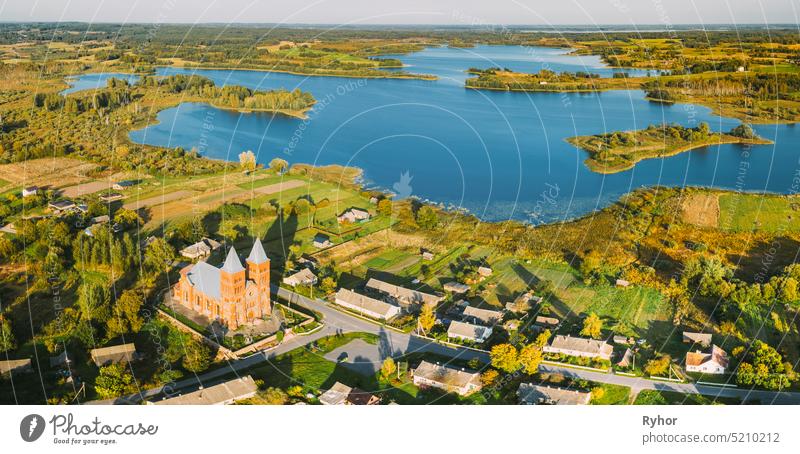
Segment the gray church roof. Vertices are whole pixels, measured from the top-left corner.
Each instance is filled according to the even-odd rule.
[[[259,264],[269,261],[262,244],[260,238],[256,238],[250,253],[247,259],[250,263]]]
[[[219,300],[221,296],[220,285],[220,270],[213,266],[201,261],[194,265],[189,272],[187,277],[192,285],[194,287],[204,294],[213,299]]]
[[[237,273],[245,269],[242,265],[237,253],[234,247],[231,247],[224,263],[221,270],[231,274]]]

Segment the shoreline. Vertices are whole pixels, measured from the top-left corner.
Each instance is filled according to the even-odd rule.
[[[220,66],[212,66],[212,67],[198,66],[158,65],[154,68],[169,68],[193,70],[208,70],[231,71],[247,71],[290,74],[298,76],[315,77],[333,77],[355,79],[394,79],[431,80],[429,81],[438,80],[438,76],[425,74],[417,75],[412,74],[404,75],[399,74],[392,76],[393,72],[386,71],[387,76],[375,75],[359,75],[329,74],[311,74],[288,70],[248,68],[240,68]],[[397,69],[397,67],[388,67],[391,69]]]
[[[593,136],[575,136],[566,138],[563,140],[590,155],[583,163],[593,172],[601,174],[611,174],[623,172],[634,168],[640,162],[651,159],[655,159],[675,156],[679,154],[701,148],[729,144],[752,145],[766,145],[775,144],[771,140],[762,138],[750,139],[733,139],[726,135],[721,135],[716,140],[700,143],[691,143],[654,155],[646,154],[642,156],[637,156],[631,160],[629,164],[616,166],[608,166],[600,164],[592,157],[598,152],[586,148],[580,145],[580,139],[584,139]]]

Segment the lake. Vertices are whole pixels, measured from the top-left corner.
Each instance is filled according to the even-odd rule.
[[[261,113],[238,113],[189,102],[159,113],[159,123],[130,133],[132,141],[160,146],[194,148],[208,157],[233,160],[244,150],[253,150],[262,164],[279,155],[291,163],[340,164],[363,168],[366,185],[387,189],[403,197],[412,196],[467,210],[487,221],[515,219],[538,223],[569,219],[603,208],[625,193],[642,186],[705,186],[750,191],[789,192],[798,163],[800,133],[793,125],[756,125],[757,133],[775,141],[775,145],[747,148],[737,145],[709,147],[671,157],[640,162],[634,169],[611,175],[594,174],[583,165],[586,154],[563,141],[570,136],[643,128],[652,123],[673,122],[689,127],[705,120],[715,130],[727,131],[740,123],[736,120],[712,115],[707,107],[688,105],[664,105],[646,101],[641,91],[616,91],[593,94],[523,93],[475,91],[463,88],[466,68],[494,66],[529,72],[541,70],[596,72],[607,78],[616,70],[605,67],[597,57],[571,57],[562,49],[510,46],[478,46],[470,49],[432,48],[399,57],[411,72],[439,75],[437,81],[316,77],[254,71],[159,69],[158,74],[196,73],[211,78],[218,84],[237,84],[256,89],[297,88],[311,92],[318,101],[306,120]],[[85,84],[98,84],[97,74]]]

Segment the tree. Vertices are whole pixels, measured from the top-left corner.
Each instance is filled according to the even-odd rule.
[[[664,354],[656,358],[651,360],[647,362],[645,366],[644,371],[647,375],[652,376],[663,376],[667,374],[671,363],[671,359],[670,355]]]
[[[537,372],[539,365],[543,359],[543,355],[541,347],[535,344],[529,344],[522,348],[519,353],[519,359],[518,357],[519,364],[527,374],[533,374]]]
[[[392,204],[391,200],[387,199],[381,199],[377,205],[377,210],[379,214],[386,216],[390,216],[392,213]]]
[[[136,390],[135,381],[126,364],[113,364],[101,368],[98,376],[95,381],[95,390],[98,396],[102,399],[108,399],[135,392]]]
[[[494,369],[487,369],[481,376],[481,381],[484,386],[491,386],[496,382],[499,377],[499,372]]]
[[[116,213],[114,217],[114,222],[120,225],[124,229],[140,226],[142,222],[141,218],[137,212],[123,208],[120,208]]]
[[[275,158],[270,161],[269,165],[270,169],[271,169],[277,173],[283,173],[288,167],[288,163],[286,160],[279,158]]]
[[[336,282],[334,278],[329,276],[322,279],[320,286],[320,290],[322,291],[324,295],[328,295],[334,291],[336,287]]]
[[[206,370],[209,366],[211,362],[211,351],[206,345],[191,338],[185,345],[184,357],[182,363],[183,367],[188,371],[197,373]]]
[[[600,273],[602,262],[602,257],[597,251],[591,250],[583,257],[578,269],[586,282],[590,282],[596,278]]]
[[[9,320],[0,314],[0,352],[7,352],[16,348],[16,341],[12,331],[11,325]]]
[[[590,313],[588,317],[584,321],[583,327],[580,333],[581,335],[591,337],[596,339],[600,338],[601,334],[602,326],[602,321],[599,316],[594,313]]]
[[[250,149],[239,154],[239,158],[240,166],[244,171],[254,171],[256,168],[256,156]]]
[[[395,362],[391,357],[387,357],[383,362],[381,368],[381,376],[385,379],[390,379],[397,369]]]
[[[128,333],[138,333],[143,324],[143,320],[139,312],[144,301],[139,292],[133,289],[129,289],[124,291],[116,301],[112,308],[112,314],[106,323],[107,337],[111,338]]]
[[[423,332],[427,333],[433,328],[435,324],[436,318],[434,310],[434,305],[430,304],[423,304],[419,318],[419,325]]]
[[[167,271],[175,257],[175,251],[173,247],[162,238],[157,238],[146,247],[144,261],[145,269],[152,275],[157,276]]]
[[[491,363],[493,367],[502,371],[509,373],[515,372],[519,367],[518,353],[516,348],[510,344],[499,344],[492,347],[490,353]]]
[[[426,205],[419,209],[417,213],[417,224],[424,229],[428,229],[429,230],[435,228],[438,223],[438,216],[435,210],[431,207]]]
[[[534,342],[535,345],[541,348],[545,346],[549,340],[551,333],[549,329],[546,329],[540,333],[536,338]]]

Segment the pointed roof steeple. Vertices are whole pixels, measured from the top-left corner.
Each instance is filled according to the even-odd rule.
[[[250,253],[247,259],[248,262],[255,264],[260,264],[269,261],[262,244],[261,240],[258,238],[256,238]]]
[[[221,270],[230,274],[234,274],[244,270],[237,253],[234,247],[231,247],[224,263]]]

